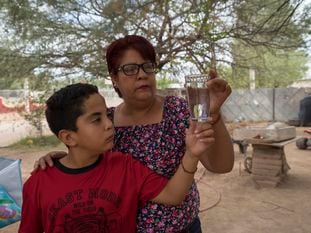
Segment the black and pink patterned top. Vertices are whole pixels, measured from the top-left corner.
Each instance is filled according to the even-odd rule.
[[[147,125],[141,125],[121,127],[116,127],[115,150],[130,154],[154,171],[168,178],[174,174],[178,167],[185,150],[185,129],[189,124],[189,118],[190,114],[185,99],[174,96],[165,97],[162,121],[159,123]],[[193,184],[190,191],[181,205],[177,206],[168,206],[159,204],[155,204],[150,202],[143,206],[138,214],[137,225],[137,232],[142,233],[158,233],[177,232],[182,230],[188,226],[198,214],[200,202],[199,195],[195,182]],[[113,120],[114,107],[108,109],[108,116]]]

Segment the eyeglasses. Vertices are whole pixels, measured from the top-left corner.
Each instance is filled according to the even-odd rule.
[[[122,71],[125,75],[130,76],[135,75],[139,73],[140,68],[147,74],[155,73],[156,71],[156,67],[155,63],[151,62],[145,62],[147,63],[137,64],[126,64],[121,66],[116,70],[118,71]]]

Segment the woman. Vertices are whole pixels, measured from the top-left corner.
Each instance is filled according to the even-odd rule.
[[[168,178],[174,174],[179,164],[185,149],[185,130],[188,126],[190,115],[186,101],[182,98],[173,96],[161,97],[156,94],[156,53],[151,43],[141,36],[129,35],[115,41],[107,48],[106,57],[108,68],[115,90],[124,101],[116,107],[109,108],[108,114],[114,123],[116,134],[115,149],[131,155],[156,172]],[[199,209],[199,193],[194,182],[185,200],[180,206],[174,207],[152,203],[148,203],[141,208],[137,219],[137,232],[145,233],[176,232],[182,232],[201,233],[200,221],[198,217]],[[215,142],[200,160],[204,167],[213,172],[222,173],[232,171],[234,156],[231,140],[220,114],[220,107],[232,91],[224,80],[214,79],[209,81],[211,103],[212,121],[204,123],[201,133],[205,134],[207,129],[213,124]],[[45,166],[45,160],[51,165],[51,161],[48,154],[46,158],[40,158],[41,167]]]

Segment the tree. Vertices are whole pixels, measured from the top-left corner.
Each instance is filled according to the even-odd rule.
[[[25,50],[31,57],[40,58],[39,70],[50,70],[54,76],[63,76],[68,77],[77,76],[91,79],[95,77],[100,78],[108,76],[104,59],[105,49],[108,43],[115,39],[127,34],[139,34],[148,38],[155,45],[158,55],[159,70],[168,71],[176,76],[190,72],[183,67],[188,63],[194,67],[191,71],[205,73],[209,68],[221,63],[237,65],[233,59],[232,51],[230,46],[233,41],[238,41],[253,47],[260,46],[272,48],[297,48],[303,46],[304,42],[300,36],[310,24],[310,17],[305,10],[303,14],[297,14],[303,0],[290,1],[286,0],[265,1],[219,0],[186,0],[166,0],[162,1],[154,0],[69,0],[65,1],[47,0],[3,0],[0,4],[1,18],[10,34],[19,39],[25,44]],[[254,18],[254,12],[260,13],[260,17]],[[291,26],[294,21],[295,27]]]
[[[17,86],[22,87],[25,78],[35,77],[34,70],[38,67],[40,63],[39,59],[33,56],[28,56],[18,51],[12,49],[10,50],[6,48],[0,48],[0,89],[11,87],[18,82]]]
[[[226,76],[231,84],[234,88],[249,88],[250,83],[249,76],[249,72],[251,68],[255,71],[256,81],[256,87],[285,87],[304,76],[307,70],[307,56],[304,51],[288,50],[290,51],[278,50],[273,50],[261,49],[255,54],[254,52],[253,56],[249,55],[249,60],[246,61],[243,66],[235,66],[229,70],[227,68]]]
[[[268,1],[255,3],[257,1],[246,2],[236,10],[238,17],[237,24],[244,26],[244,21],[250,22],[249,16],[256,25],[260,21],[264,28],[268,28],[269,30],[262,30],[262,33],[255,35],[255,39],[251,41],[235,39],[231,45],[232,51],[233,61],[232,65],[233,71],[231,78],[233,85],[244,88],[249,86],[249,69],[254,69],[256,72],[256,87],[274,87],[287,86],[292,82],[302,77],[307,70],[306,64],[307,62],[307,55],[303,48],[308,44],[304,39],[304,34],[311,32],[303,26],[308,24],[308,15],[305,10],[299,13],[304,20],[304,25],[298,25],[295,19],[297,16],[290,17],[293,11],[294,6],[280,0],[276,1]],[[251,15],[246,11],[252,8],[258,13]],[[266,15],[272,15],[273,12],[276,18],[267,18]],[[281,22],[279,18],[287,17],[287,21]],[[273,9],[278,5],[277,12]],[[282,25],[287,25],[283,29]]]

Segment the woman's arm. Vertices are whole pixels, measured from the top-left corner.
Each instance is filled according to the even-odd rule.
[[[193,182],[195,171],[196,173],[198,162],[203,153],[214,143],[214,133],[211,125],[206,123],[203,130],[201,123],[195,123],[191,122],[189,129],[186,130],[186,151],[176,172],[173,177],[169,180],[167,184],[158,196],[151,200],[154,202],[171,205],[177,205],[181,203],[184,199],[190,188]],[[201,132],[200,136],[197,135],[196,131]]]
[[[228,131],[220,115],[220,119],[213,125],[215,141],[214,144],[209,147],[206,151],[204,155],[199,158],[201,162],[205,168],[212,172],[219,173],[226,173],[231,171],[233,167],[234,161],[234,153],[232,141]]]
[[[212,79],[208,81],[208,85],[210,100],[210,111],[212,119],[214,132],[215,142],[212,146],[208,148],[204,155],[199,159],[205,168],[212,172],[219,173],[226,173],[231,171],[233,167],[234,161],[234,152],[232,143],[231,138],[225,125],[221,117],[220,111],[221,107],[226,100],[231,94],[231,89],[227,82],[223,79],[215,78],[217,75],[215,72]]]
[[[159,203],[169,205],[179,205],[184,199],[190,188],[192,184],[194,179],[194,175],[197,169],[197,165],[199,160],[200,159],[193,156],[186,152],[176,172],[173,177],[169,180],[167,184],[161,192],[161,193],[151,200],[156,203]]]

